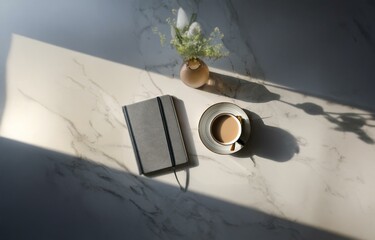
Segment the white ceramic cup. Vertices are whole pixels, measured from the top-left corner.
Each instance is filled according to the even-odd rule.
[[[240,137],[242,132],[242,128],[241,121],[234,115],[230,113],[221,113],[214,117],[210,123],[210,133],[213,139],[218,143],[222,145],[232,145],[237,142]]]

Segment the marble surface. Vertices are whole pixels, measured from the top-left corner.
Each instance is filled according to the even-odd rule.
[[[336,18],[331,20],[335,1],[326,4],[321,1],[305,6],[291,0],[282,7],[272,1],[262,5],[253,1],[218,1],[216,5],[209,1],[182,2],[176,1],[114,1],[103,3],[99,1],[63,2],[53,4],[40,0],[31,4],[25,1],[4,1],[0,3],[1,48],[0,59],[0,238],[5,239],[124,239],[371,239],[375,238],[375,177],[373,173],[375,152],[375,123],[369,79],[374,75],[373,26],[370,11],[374,6],[371,1],[364,3],[344,2],[336,13],[344,23],[336,25]],[[178,109],[192,167],[177,173],[186,191],[180,190],[172,173],[151,178],[139,176],[121,106],[168,93],[179,99]],[[156,25],[163,31],[169,31],[163,20],[180,4],[189,12],[199,12],[204,30],[218,25],[225,34],[224,43],[231,54],[228,58],[209,63],[211,72],[209,84],[200,89],[188,88],[178,78],[179,58],[170,47],[161,47],[151,28]],[[198,136],[198,121],[205,109],[218,102],[232,102],[243,108],[251,118],[253,126],[251,139],[244,149],[234,155],[224,156],[215,154],[204,147]],[[347,48],[351,57],[327,68],[323,64],[336,60],[327,49],[340,53],[336,59],[343,57],[342,48]],[[320,21],[330,23],[319,29],[300,26],[302,19],[313,26],[318,11],[322,9]],[[309,49],[297,44],[297,35],[318,44]],[[341,39],[343,33],[353,40],[345,39],[332,50],[331,41]],[[316,63],[321,59],[317,54],[308,59],[305,54],[325,52],[322,65]],[[297,49],[288,58],[287,45],[295,45]],[[278,46],[282,48],[274,59],[268,54]],[[297,34],[289,39],[281,36],[283,30]],[[337,29],[325,39],[327,30]],[[344,22],[354,15],[356,20]],[[360,79],[351,79],[360,72]],[[353,71],[345,68],[351,64]]]

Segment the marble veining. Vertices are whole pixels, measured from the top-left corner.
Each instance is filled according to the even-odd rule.
[[[127,34],[122,61],[92,53],[62,44],[21,32],[13,32],[9,38],[9,50],[4,58],[4,85],[4,108],[0,115],[0,192],[0,238],[74,239],[78,238],[199,239],[373,239],[375,235],[374,155],[375,121],[374,113],[339,103],[292,87],[268,80],[276,75],[264,58],[257,38],[244,29],[259,31],[258,27],[244,21],[244,10],[238,1],[219,1],[215,4],[205,1],[165,1],[161,2],[141,1],[130,1],[102,9],[106,12],[113,9],[113,17],[126,26],[120,30]],[[165,94],[174,95],[179,100],[178,109],[192,167],[176,172],[186,191],[180,190],[172,173],[150,178],[139,175],[121,106]],[[226,35],[223,42],[231,54],[228,58],[209,63],[211,72],[208,84],[199,89],[188,88],[177,78],[181,62],[172,49],[167,46],[161,47],[152,29],[155,25],[163,31],[169,32],[164,20],[177,5],[199,14],[204,29],[220,26]],[[231,155],[218,155],[205,148],[198,136],[198,124],[201,114],[211,105],[222,101],[236,103],[247,112],[252,121],[252,133],[248,144],[238,153]],[[370,46],[373,39],[371,28],[366,19],[356,16],[351,26],[337,25],[353,39],[364,39]],[[103,33],[111,44],[112,36],[122,37],[120,32]],[[61,3],[65,9],[70,9],[70,5]],[[126,13],[124,18],[118,11],[120,9]],[[109,45],[104,50],[114,51]],[[267,10],[273,7],[261,5]],[[54,19],[50,26],[57,25]],[[73,21],[77,18],[72,11]],[[91,4],[87,11],[93,11]],[[36,22],[43,20],[35,17]]]

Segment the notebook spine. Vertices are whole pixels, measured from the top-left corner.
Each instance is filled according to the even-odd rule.
[[[144,172],[140,157],[137,145],[135,139],[134,133],[133,130],[130,120],[127,108],[125,105],[122,109],[123,109],[124,114],[125,118],[128,128],[128,130],[132,144],[136,159],[136,161],[138,166],[139,172],[139,174],[144,174]]]

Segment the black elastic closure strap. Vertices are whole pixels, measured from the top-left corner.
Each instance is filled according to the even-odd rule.
[[[174,153],[173,150],[170,137],[167,123],[164,110],[160,97],[157,97],[157,99],[161,116],[164,130],[168,147],[170,158],[172,165],[172,167],[174,167],[176,166]]]
[[[161,116],[164,130],[166,138],[168,148],[171,162],[175,177],[178,183],[181,190],[184,190],[177,176],[175,167],[176,167],[175,157],[174,154],[172,146],[169,132],[167,123],[163,106],[160,97],[157,97],[157,100]]]

